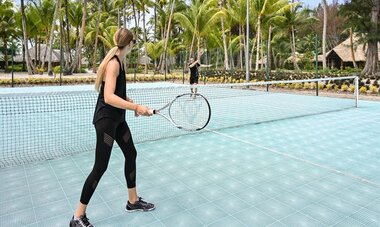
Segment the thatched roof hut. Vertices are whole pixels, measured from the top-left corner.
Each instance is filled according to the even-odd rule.
[[[344,41],[326,53],[327,66],[330,68],[338,68],[343,69],[347,67],[353,67],[353,60],[351,50],[351,43],[349,38]],[[360,67],[364,67],[366,60],[366,56],[367,46],[363,44],[359,43],[359,37],[356,35],[353,41],[354,49],[354,55],[356,64]],[[317,61],[322,62],[323,58],[320,54]],[[380,58],[380,43],[379,45],[379,60]]]
[[[35,47],[31,48],[29,48],[29,52],[30,56],[33,61],[42,61],[46,52],[46,56],[45,60],[47,63],[50,49],[48,48],[47,48],[46,44],[40,44],[38,48],[37,46],[37,55],[36,53],[36,49]],[[59,63],[60,61],[60,50],[58,49],[53,49],[52,52],[52,62],[55,63]],[[37,60],[36,58],[37,56]]]

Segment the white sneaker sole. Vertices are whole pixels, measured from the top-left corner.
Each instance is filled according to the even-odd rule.
[[[125,209],[126,212],[130,213],[134,212],[139,211],[145,212],[154,210],[156,208],[155,207],[145,210],[141,209],[137,209],[129,210],[126,208]]]

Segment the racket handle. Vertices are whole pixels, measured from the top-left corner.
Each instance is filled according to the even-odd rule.
[[[149,113],[153,115],[153,114],[157,114],[159,112],[157,110],[151,109],[150,108]]]

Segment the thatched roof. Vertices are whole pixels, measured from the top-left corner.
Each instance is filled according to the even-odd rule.
[[[52,62],[60,63],[60,50],[58,49],[53,49],[52,52]],[[46,44],[40,44],[40,54],[39,52],[40,58],[39,58],[42,62],[43,56],[44,58],[46,48]],[[36,60],[35,57],[35,47],[31,47],[33,48],[29,48],[29,54],[32,60]],[[17,62],[22,62],[23,60],[23,56],[21,55],[17,55],[14,57],[14,61]],[[49,49],[47,49],[45,62],[48,62],[49,53]]]
[[[351,45],[350,38],[349,38],[344,41],[326,53],[326,58],[328,58],[330,54],[334,53],[335,52],[343,62],[352,62],[353,60],[351,54]],[[354,48],[355,61],[358,62],[364,62],[366,61],[366,57],[367,45],[366,45],[359,43],[359,38],[358,36],[354,36],[353,42]],[[323,58],[322,55],[318,55],[318,62],[322,62]],[[380,58],[380,42],[379,44],[379,60]]]

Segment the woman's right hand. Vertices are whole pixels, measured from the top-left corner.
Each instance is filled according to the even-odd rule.
[[[145,106],[137,105],[136,109],[135,110],[135,115],[138,116],[150,116],[154,113],[153,112],[150,108]]]

